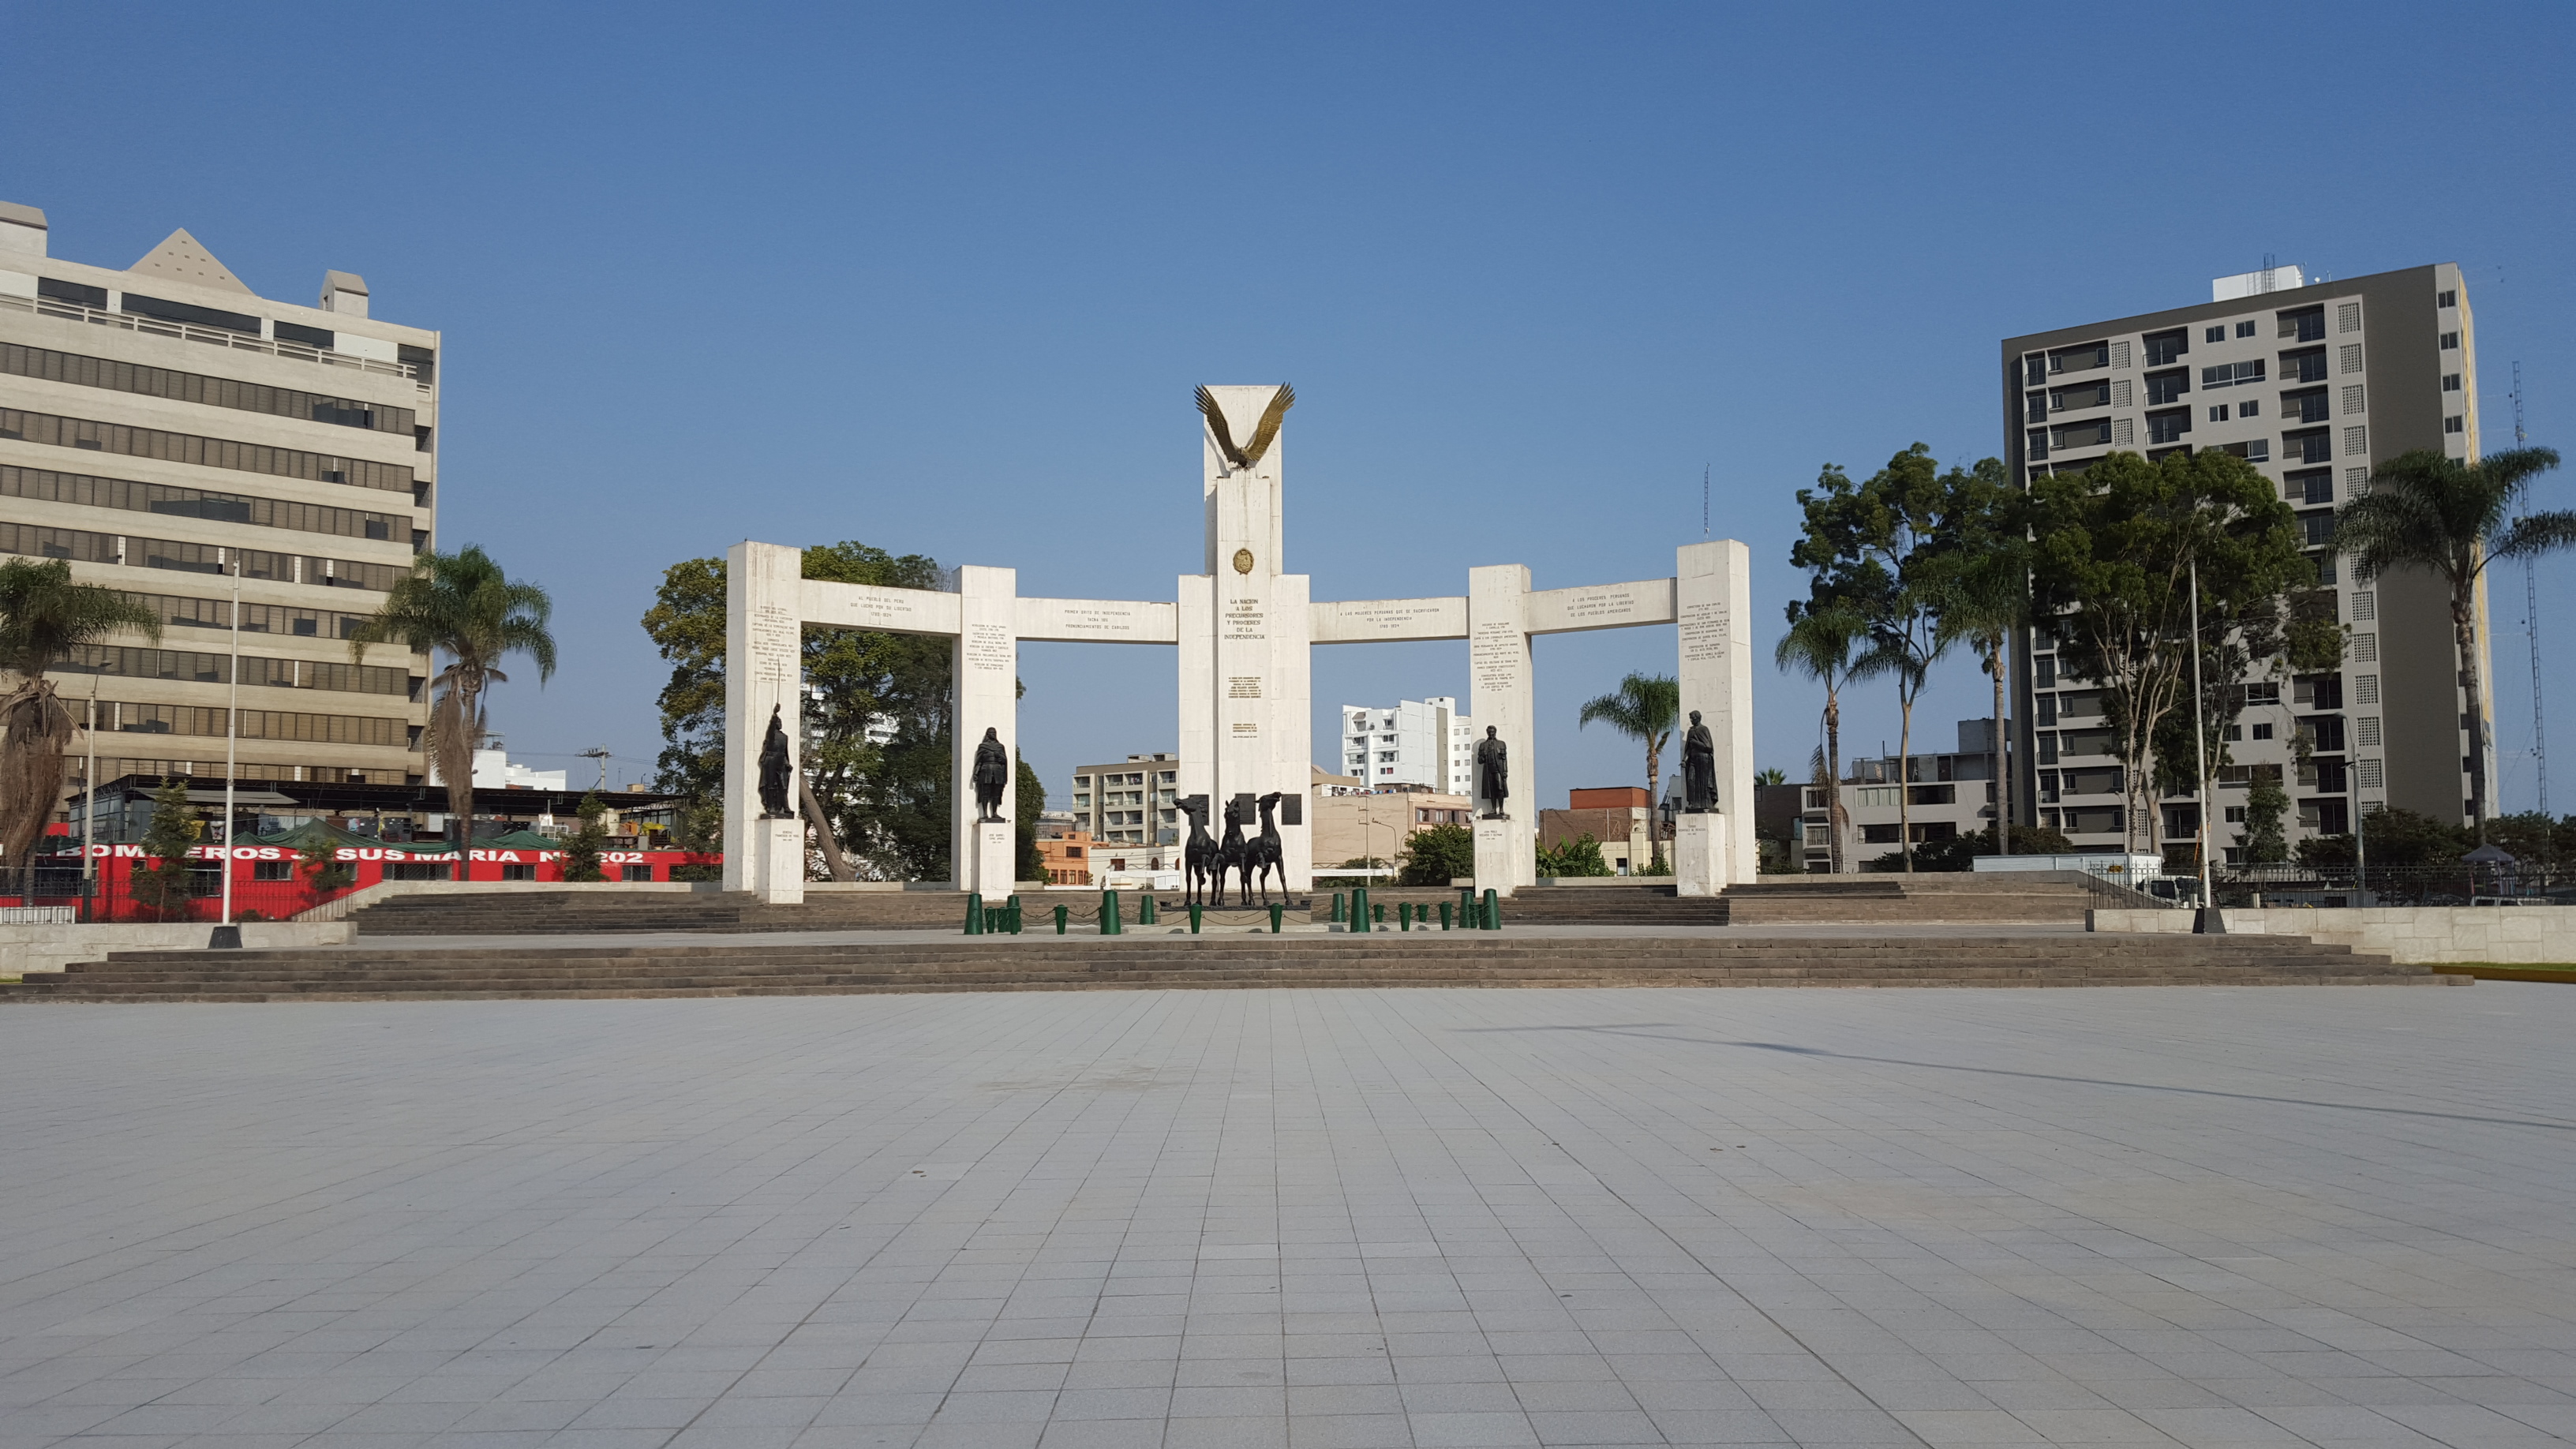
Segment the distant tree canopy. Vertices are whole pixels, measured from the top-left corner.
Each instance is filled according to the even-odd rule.
[[[952,660],[946,639],[816,627],[804,633],[802,666],[813,693],[805,703],[809,741],[801,760],[833,832],[863,872],[883,879],[947,879],[950,873],[953,723],[950,701]],[[665,744],[657,763],[657,784],[703,804],[722,800],[724,765],[725,561],[700,557],[671,566],[641,623],[673,670],[659,697]],[[927,555],[899,555],[849,540],[803,550],[803,578],[925,590],[945,588],[949,574]],[[1022,774],[1022,801],[1044,798]]]

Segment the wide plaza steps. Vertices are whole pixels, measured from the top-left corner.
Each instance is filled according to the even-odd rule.
[[[1776,876],[1730,887],[1723,897],[1729,904],[1731,924],[1743,926],[1831,923],[1879,924],[2034,923],[2081,924],[2094,901],[2094,890],[2075,872],[1949,873]]]
[[[1975,938],[1519,937],[1504,934],[1390,934],[1257,937],[967,937],[951,942],[597,945],[435,948],[386,944],[301,950],[128,952],[0,989],[0,1001],[249,1003],[274,1001],[686,997],[1169,988],[1754,986],[1905,987],[2404,985],[2468,984],[2468,980],[2296,938],[2080,934]]]
[[[594,935],[599,934],[962,929],[967,897],[948,891],[813,892],[799,905],[762,905],[746,892],[619,892],[595,890],[552,892],[423,892],[401,895],[359,909],[350,915],[357,935],[364,938],[469,935]],[[1080,919],[1091,920],[1101,900],[1097,892],[1023,892],[1023,915],[1030,930],[1049,920],[1054,905],[1068,905]],[[1135,924],[1139,901],[1134,894],[1121,893],[1122,919]],[[1167,898],[1160,897],[1167,920],[1180,914]],[[1302,922],[1306,917],[1292,906],[1288,919]]]

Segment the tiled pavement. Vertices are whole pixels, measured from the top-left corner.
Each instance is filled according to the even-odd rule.
[[[31,1008],[0,1013],[0,1445],[274,1446],[1219,1446],[1853,1444],[2521,1445],[2576,1437],[2576,989],[2486,984],[2467,990],[1479,991],[1096,993],[735,1000]]]

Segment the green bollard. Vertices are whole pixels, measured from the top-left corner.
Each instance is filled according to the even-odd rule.
[[[1100,934],[1107,935],[1123,934],[1118,897],[1114,890],[1103,890],[1100,912]]]
[[[1452,905],[1445,901],[1440,904],[1439,910],[1440,926],[1441,930],[1445,932],[1452,929]]]
[[[1477,913],[1474,903],[1474,894],[1471,888],[1462,888],[1459,892],[1459,899],[1457,903],[1457,913],[1461,929],[1473,930],[1478,928]]]
[[[1069,908],[1062,903],[1054,907],[1054,916],[1056,935],[1066,935],[1069,915]]]
[[[1271,927],[1273,934],[1282,934],[1284,918],[1284,905],[1274,903],[1268,907]]]
[[[1189,930],[1191,934],[1200,934],[1202,916],[1204,908],[1202,904],[1193,902],[1188,906],[1189,924]]]
[[[1139,925],[1158,924],[1157,904],[1153,895],[1149,893],[1140,899],[1138,914]]]
[[[1412,905],[1408,902],[1399,902],[1399,929],[1403,932],[1410,932],[1412,928]]]
[[[964,935],[984,934],[984,909],[980,893],[968,892]]]
[[[1384,904],[1372,902],[1372,916],[1373,924],[1382,926],[1386,919]]]
[[[1483,917],[1482,928],[1488,930],[1500,930],[1501,922],[1497,891],[1489,887],[1484,893],[1482,913]]]
[[[1345,910],[1345,898],[1343,893],[1337,891],[1332,894],[1332,901],[1330,921],[1334,923],[1342,923],[1346,921]]]
[[[1367,887],[1355,888],[1352,893],[1351,912],[1349,927],[1352,932],[1363,933],[1369,931]]]
[[[1020,896],[1015,892],[1008,898],[1007,911],[1007,932],[1014,935],[1023,933],[1023,904]]]

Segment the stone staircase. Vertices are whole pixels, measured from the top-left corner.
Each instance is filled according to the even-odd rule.
[[[2084,923],[2094,892],[2076,872],[1974,873],[1880,874],[1769,878],[1727,889],[1730,925],[1824,923],[1932,924],[1937,923]]]
[[[989,937],[933,942],[605,945],[442,949],[383,944],[298,950],[123,953],[0,990],[5,1002],[230,1002],[506,998],[607,998],[1164,988],[1754,986],[2468,985],[2470,980],[2294,938],[2082,935],[1974,938],[1520,937],[1497,935]]]
[[[814,892],[800,905],[762,905],[743,892],[457,892],[409,893],[358,909],[350,917],[362,938],[467,935],[565,935],[922,929],[962,930],[967,897],[953,892]],[[1065,903],[1080,919],[1091,920],[1099,905],[1099,893],[1023,892],[1025,928],[1033,932],[1050,922],[1052,907]],[[1122,892],[1122,919],[1137,923],[1138,897]],[[1165,922],[1186,917],[1168,898],[1161,903]],[[1292,923],[1306,920],[1303,910],[1293,906],[1286,915]],[[1249,922],[1256,913],[1229,912]]]

